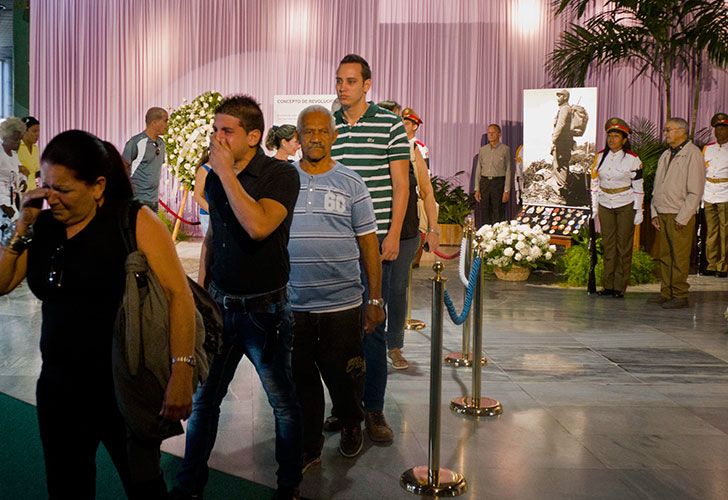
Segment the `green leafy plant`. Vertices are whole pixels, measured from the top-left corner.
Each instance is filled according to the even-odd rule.
[[[471,213],[474,202],[473,198],[463,190],[461,186],[454,183],[455,178],[464,173],[464,171],[460,171],[449,177],[445,178],[434,176],[431,179],[435,197],[439,207],[438,223],[443,224],[454,224],[463,225],[466,216]]]
[[[644,192],[649,196],[651,196],[658,161],[660,156],[668,148],[667,144],[660,139],[660,135],[656,126],[653,122],[646,118],[642,117],[634,117],[631,124],[632,128],[632,132],[630,135],[630,141],[633,151],[639,156],[643,169],[643,174]]]
[[[588,230],[582,229],[573,239],[574,244],[561,255],[557,262],[557,269],[564,277],[568,286],[583,286],[587,285],[590,262],[590,253],[588,247]],[[649,254],[641,250],[635,250],[633,254],[630,275],[630,284],[635,285],[655,282],[656,278],[654,272],[657,265]],[[602,239],[597,237],[597,263],[595,269],[595,275],[597,283],[601,283],[603,272]]]
[[[174,223],[168,216],[164,209],[160,209],[157,214],[159,218],[164,224],[167,228],[171,235],[174,229]],[[179,230],[177,237],[177,241],[183,241],[187,240],[187,235],[183,232]]]

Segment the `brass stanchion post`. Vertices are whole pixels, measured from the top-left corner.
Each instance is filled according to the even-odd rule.
[[[431,363],[430,386],[428,466],[417,466],[407,470],[401,475],[400,482],[401,486],[408,491],[422,496],[441,497],[450,497],[462,494],[468,488],[464,477],[459,473],[440,467],[440,421],[442,361],[441,355],[443,338],[443,314],[445,279],[441,274],[444,267],[441,262],[436,262],[433,268],[436,274],[433,280],[432,294],[431,343]]]
[[[427,324],[423,321],[418,319],[412,319],[411,316],[412,290],[411,292],[412,283],[412,279],[413,267],[410,265],[408,276],[407,293],[407,312],[405,325],[404,329],[409,330],[418,331],[425,328]]]
[[[481,397],[481,375],[482,369],[480,365],[473,365],[472,382],[472,397],[459,397],[452,400],[450,406],[452,410],[460,414],[464,414],[477,417],[484,416],[494,416],[502,413],[502,405],[496,400],[485,397]],[[484,269],[482,264],[480,270],[474,293],[473,330],[473,358],[481,356],[483,351],[482,344],[482,336],[483,332],[482,321],[482,291],[484,287]],[[480,244],[475,253],[476,258],[480,258]]]
[[[472,319],[472,313],[469,312],[463,324],[462,333],[462,348],[460,352],[452,352],[445,357],[445,362],[455,367],[468,367],[472,365],[473,357],[470,351],[470,342]],[[468,276],[472,267],[473,255],[473,241],[475,234],[474,219],[472,215],[468,215],[465,219],[465,223],[463,231],[463,239],[466,241],[465,246],[465,254],[460,257],[464,260],[464,267],[465,275]],[[481,365],[485,365],[486,361],[484,356],[481,359]],[[468,290],[466,285],[465,290]]]

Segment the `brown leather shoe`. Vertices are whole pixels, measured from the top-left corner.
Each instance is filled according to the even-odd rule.
[[[665,309],[678,309],[685,308],[689,307],[688,298],[679,298],[675,297],[663,303],[661,307]]]
[[[664,297],[660,295],[658,296],[649,298],[647,301],[648,304],[652,304],[661,305],[672,299]]]
[[[351,458],[356,457],[361,451],[363,447],[363,436],[360,423],[349,426],[342,426],[339,450],[344,457]]]
[[[394,437],[393,432],[386,420],[382,411],[365,412],[366,429],[371,440],[375,442],[392,442]]]

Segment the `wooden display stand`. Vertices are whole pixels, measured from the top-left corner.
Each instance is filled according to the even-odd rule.
[[[572,238],[568,236],[562,236],[552,235],[549,241],[550,243],[558,246],[562,246],[567,249],[572,246]]]

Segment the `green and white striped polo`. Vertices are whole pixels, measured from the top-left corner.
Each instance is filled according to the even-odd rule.
[[[332,148],[331,157],[358,173],[364,180],[372,198],[377,224],[377,234],[387,234],[391,223],[392,203],[392,186],[389,162],[396,160],[409,160],[409,144],[401,118],[389,111],[379,107],[371,101],[364,115],[352,126],[347,123],[340,108],[335,114],[338,136]]]

